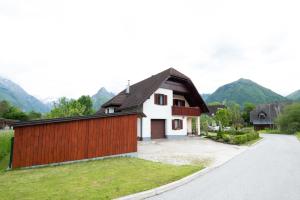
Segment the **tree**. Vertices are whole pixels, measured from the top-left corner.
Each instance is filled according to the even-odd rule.
[[[214,101],[216,102],[211,102],[206,105],[212,106],[221,105],[224,105],[220,102]]]
[[[21,120],[28,120],[28,117],[25,112],[21,111],[19,108],[12,106],[9,102],[5,101],[1,101],[0,104],[0,117],[8,119]]]
[[[280,115],[277,120],[280,127],[281,131],[287,132],[292,134],[298,131],[300,131],[300,103],[294,103],[290,105],[288,105],[286,106],[283,111]]]
[[[70,100],[65,97],[60,98],[58,101],[59,102],[54,103],[54,107],[47,116],[49,118],[56,118],[65,117],[78,116],[89,115],[93,113],[92,105],[92,101],[90,97],[88,96],[81,96],[78,100],[72,99],[70,99]]]
[[[224,108],[226,109],[220,109],[217,111],[215,116],[214,117],[217,122],[219,122],[219,124],[221,128],[224,127],[229,126],[230,118],[230,111],[229,113],[228,109]]]
[[[90,96],[86,96],[84,95],[80,97],[77,101],[82,105],[85,107],[83,114],[84,115],[90,115],[94,113],[93,106],[93,104],[92,100]]]
[[[243,118],[242,120],[240,105],[234,102],[228,102],[227,105],[228,111],[229,109],[230,117],[230,121],[232,125],[236,130],[242,126]]]
[[[254,110],[255,109],[255,105],[252,103],[245,103],[244,106],[242,114],[242,117],[245,123],[246,122],[248,124],[250,124],[250,112]]]
[[[7,112],[6,111],[3,115],[4,118],[9,119],[19,120],[24,121],[28,120],[28,115],[27,117],[26,113],[23,112],[16,107],[12,106],[11,105]]]
[[[207,115],[201,115],[200,120],[200,129],[204,131],[206,135],[207,133],[208,135],[208,126],[212,124],[213,120],[212,118]]]
[[[42,114],[38,112],[32,111],[27,114],[29,119],[29,120],[33,120],[40,119],[42,118]]]
[[[5,101],[1,101],[0,104],[0,117],[3,117],[4,113],[6,113],[10,110],[8,109],[12,106],[8,103],[10,102],[8,102],[4,100]]]

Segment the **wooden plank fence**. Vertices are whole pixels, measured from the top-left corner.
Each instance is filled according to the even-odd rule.
[[[13,129],[15,130],[12,164],[12,168],[16,168],[25,167],[70,161],[94,158],[98,157],[115,155],[136,152],[137,150],[137,114],[129,114],[127,115],[122,115],[106,117],[85,119],[59,122],[34,124],[35,125],[17,126]]]

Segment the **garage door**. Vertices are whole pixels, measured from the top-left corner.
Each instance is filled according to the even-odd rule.
[[[165,138],[165,120],[157,119],[153,120],[151,120],[151,137],[152,139],[156,139]]]

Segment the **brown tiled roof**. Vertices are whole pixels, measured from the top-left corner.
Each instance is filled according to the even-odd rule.
[[[150,77],[131,86],[130,87],[130,94],[126,94],[126,91],[124,90],[107,102],[101,106],[103,108],[113,106],[119,106],[117,110],[139,109],[137,108],[142,105],[160,86],[163,82],[167,80],[168,78],[173,77],[185,80],[196,92],[194,92],[195,97],[196,96],[198,103],[202,110],[202,112],[209,112],[202,98],[197,91],[191,80],[186,76],[173,68],[169,68],[169,69],[157,74]],[[101,108],[100,110],[99,112],[101,112]]]
[[[272,104],[267,104],[257,105],[255,109],[254,110],[250,112],[250,121],[254,124],[273,124],[274,122],[274,121],[282,111],[284,106],[284,104],[280,103],[270,103]],[[260,113],[264,113],[266,115],[265,118],[266,119],[260,119],[259,116]]]

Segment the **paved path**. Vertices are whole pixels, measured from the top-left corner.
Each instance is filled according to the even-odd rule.
[[[195,163],[206,162],[211,166],[218,166],[223,163],[234,157],[249,148],[248,146],[241,146],[225,144],[200,137],[185,137],[184,139],[164,140],[166,139],[147,141],[143,141],[138,143],[138,157],[144,159],[159,162],[177,165],[191,164]]]
[[[190,199],[211,200],[300,200],[300,143],[294,136],[280,135],[264,135],[264,140],[252,148],[239,155],[224,165],[210,172],[187,184],[175,189],[149,199],[159,200],[162,199],[175,199],[186,200]]]

